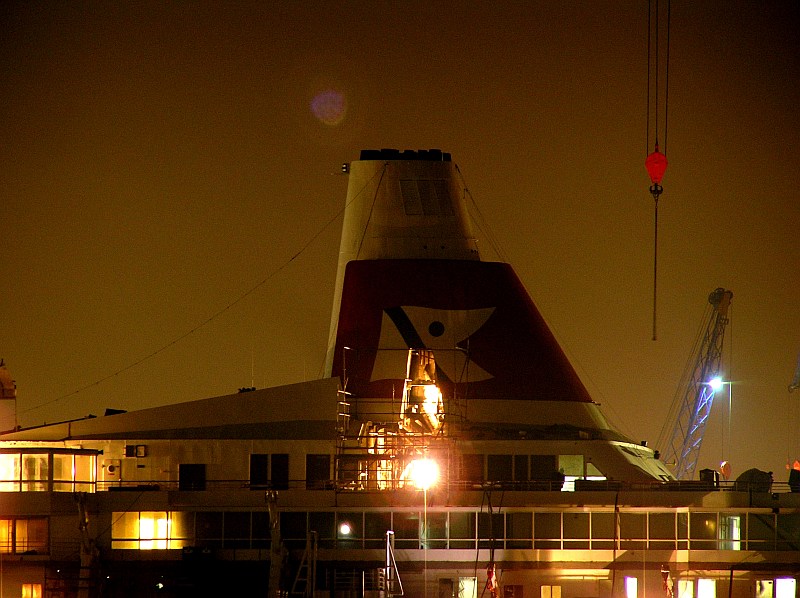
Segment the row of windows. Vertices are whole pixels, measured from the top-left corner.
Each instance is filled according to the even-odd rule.
[[[273,488],[278,490],[288,489],[290,484],[289,469],[289,455],[284,453],[275,454],[250,454],[250,488],[255,489]],[[330,487],[331,473],[331,456],[327,454],[306,454],[306,487],[310,489],[321,489]],[[187,463],[179,465],[179,490],[206,490],[206,464],[196,464]]]
[[[67,492],[94,491],[96,458],[93,454],[23,453],[0,453],[0,491],[63,491]],[[468,454],[463,456],[462,463],[456,479],[480,482],[489,481],[525,482],[535,480],[559,480],[599,476],[600,472],[589,463],[584,464],[583,455],[494,455]],[[249,459],[250,487],[285,489],[290,485],[288,453],[272,454],[250,454]],[[330,454],[306,454],[305,459],[305,486],[310,489],[329,488],[332,477],[331,467],[332,459]],[[206,464],[184,463],[179,465],[179,489],[184,490],[206,490]],[[126,448],[136,449],[145,447],[131,446]]]
[[[717,580],[712,578],[682,578],[677,580],[677,584],[672,586],[670,593],[677,598],[717,598]],[[784,578],[764,579],[756,581],[754,591],[755,598],[795,598],[797,582],[795,578],[785,577]],[[639,598],[640,593],[638,577],[633,576],[626,576],[624,580],[625,598]],[[546,586],[542,586],[541,598],[557,598],[551,591],[545,591]],[[557,597],[560,598],[560,587]]]
[[[510,549],[628,549],[699,550],[800,550],[800,514],[689,512],[541,512],[517,511],[489,514],[484,512],[428,510],[427,514],[419,511],[384,512],[281,512],[281,537],[291,548],[303,548],[308,532],[316,532],[320,548],[357,548],[378,549],[383,548],[387,530],[394,530],[396,548],[463,549],[485,548]],[[270,537],[268,512],[130,512],[113,514],[112,548],[145,549],[174,549],[192,546],[219,548],[267,548]]]
[[[35,452],[0,453],[0,492],[38,491],[93,492],[96,479],[96,454],[86,454]]]
[[[454,477],[459,480],[481,482],[487,481],[516,482],[542,481],[546,483],[553,480],[566,481],[565,489],[573,489],[571,481],[578,478],[605,479],[592,463],[584,461],[583,455],[524,455],[464,454],[461,460],[461,466]],[[289,454],[250,454],[250,485],[254,488],[270,487],[284,489],[289,487]],[[311,489],[318,488],[327,488],[331,479],[331,456],[327,454],[307,454],[305,457],[306,487]],[[557,490],[561,486],[552,486]]]
[[[514,481],[518,482],[572,478],[603,478],[602,473],[590,462],[585,462],[584,456],[579,454],[561,455],[549,455],[467,454],[462,456],[464,465],[462,479],[473,481]]]

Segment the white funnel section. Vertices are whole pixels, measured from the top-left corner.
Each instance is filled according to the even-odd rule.
[[[330,377],[346,264],[354,260],[397,259],[431,259],[480,260],[476,242],[470,229],[463,189],[456,167],[450,160],[450,155],[437,150],[404,151],[390,150],[366,150],[361,153],[361,160],[350,163],[348,189],[340,248],[325,374]]]

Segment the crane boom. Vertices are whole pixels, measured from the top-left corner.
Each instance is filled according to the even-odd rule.
[[[709,296],[708,300],[711,307],[711,314],[706,325],[704,334],[694,361],[694,365],[688,379],[677,419],[670,438],[665,455],[667,463],[674,463],[674,473],[677,479],[693,479],[697,463],[707,421],[710,414],[715,392],[708,382],[719,373],[725,328],[728,322],[728,311],[733,293],[722,288],[716,288]]]

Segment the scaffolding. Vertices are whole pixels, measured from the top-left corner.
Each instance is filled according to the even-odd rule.
[[[336,488],[343,491],[394,490],[409,486],[412,463],[423,458],[431,458],[438,462],[443,475],[449,476],[453,459],[454,431],[457,427],[456,420],[448,411],[448,407],[456,405],[456,399],[445,400],[436,382],[436,367],[432,350],[409,349],[405,383],[402,398],[355,397],[344,388],[338,394],[337,423],[338,438],[335,465]]]

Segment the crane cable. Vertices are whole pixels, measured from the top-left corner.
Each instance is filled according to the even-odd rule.
[[[667,0],[666,52],[665,63],[664,116],[664,153],[659,152],[659,99],[660,89],[659,85],[660,57],[659,1],[655,0],[655,16],[652,10],[652,0],[648,0],[647,70],[646,147],[646,164],[649,172],[651,167],[650,161],[653,157],[660,167],[660,173],[656,175],[650,172],[653,185],[649,188],[654,200],[653,305],[652,340],[657,340],[657,278],[658,250],[658,199],[663,190],[660,184],[661,178],[666,167],[668,110],[670,28],[671,18],[671,0]],[[654,117],[652,121],[655,137],[655,151],[650,154],[650,139],[651,121],[650,108],[651,94],[654,99]],[[653,21],[655,25],[655,41],[653,44]],[[651,72],[651,65],[654,65],[654,73]],[[650,82],[654,77],[654,87]]]

